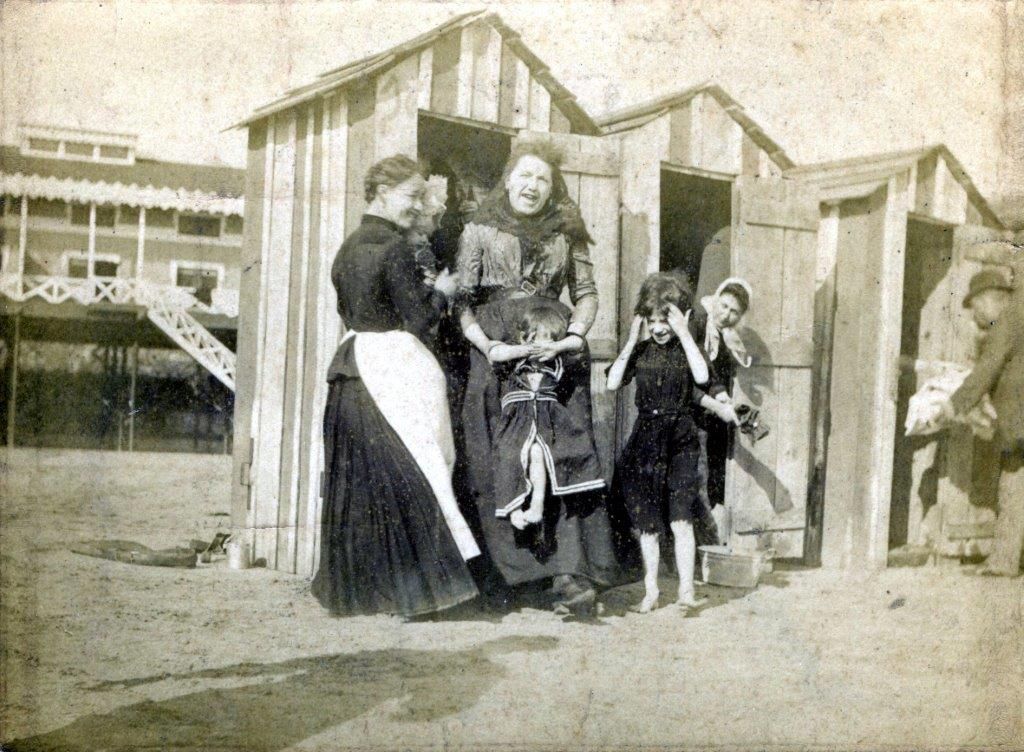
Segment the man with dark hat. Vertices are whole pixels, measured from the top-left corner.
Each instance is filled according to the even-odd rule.
[[[1024,544],[1024,290],[1014,290],[1008,275],[994,267],[975,274],[963,303],[965,308],[970,308],[975,321],[983,335],[980,355],[972,371],[944,408],[948,416],[966,416],[989,393],[997,415],[997,439],[1000,444],[999,514],[996,525],[995,546],[982,573],[1014,577],[1019,574],[1022,548]]]

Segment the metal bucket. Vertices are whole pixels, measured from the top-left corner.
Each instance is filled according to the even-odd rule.
[[[750,588],[756,587],[761,573],[766,570],[771,555],[763,551],[737,552],[726,546],[700,546],[702,573],[704,581],[709,584],[731,587]]]
[[[252,563],[252,547],[250,543],[243,541],[232,540],[227,543],[226,548],[229,568],[236,570],[242,570],[250,568]]]

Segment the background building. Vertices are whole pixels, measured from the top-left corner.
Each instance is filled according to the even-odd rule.
[[[134,135],[27,125],[21,128],[19,145],[0,145],[0,331],[3,380],[1,420],[8,446],[53,446],[135,450],[230,451],[234,381],[234,346],[238,312],[239,254],[242,230],[244,171],[232,168],[158,161],[137,156]]]

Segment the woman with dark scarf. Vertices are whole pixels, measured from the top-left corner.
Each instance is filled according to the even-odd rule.
[[[547,144],[521,143],[513,150],[501,180],[462,231],[456,270],[461,328],[472,345],[470,371],[462,413],[470,496],[478,509],[487,551],[507,585],[512,586],[551,578],[555,609],[584,610],[595,602],[593,583],[607,584],[616,567],[607,519],[601,500],[594,493],[553,496],[540,523],[522,531],[496,516],[494,438],[502,411],[498,380],[487,354],[497,345],[516,343],[516,326],[525,306],[543,303],[560,310],[569,322],[564,338],[534,347],[533,357],[543,362],[560,358],[566,370],[567,408],[581,423],[591,424],[590,363],[585,337],[596,316],[598,301],[588,246],[592,241],[559,171],[561,156]],[[571,310],[557,300],[566,286],[573,306]]]

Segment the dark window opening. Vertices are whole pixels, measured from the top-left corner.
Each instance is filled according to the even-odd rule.
[[[96,226],[100,227],[113,228],[115,224],[115,208],[110,206],[96,206]],[[90,209],[89,205],[83,204],[74,204],[72,207],[72,224],[83,226],[88,226],[90,222]]]
[[[34,138],[29,138],[29,148],[36,151],[57,152],[59,148],[59,141],[50,139]]]
[[[129,156],[129,151],[127,147],[105,145],[100,145],[100,156],[104,158],[112,159],[127,160]]]
[[[215,216],[191,215],[184,215],[179,215],[178,224],[178,228],[179,234],[201,237],[220,237],[220,218]]]
[[[193,288],[195,297],[201,302],[207,305],[212,305],[212,292],[218,287],[218,274],[216,270],[201,269],[186,267],[178,267],[176,277],[176,284],[180,287]]]
[[[79,142],[65,142],[65,153],[70,155],[92,157],[94,148],[92,144]]]
[[[226,234],[237,235],[241,235],[243,231],[243,218],[239,216],[229,216],[225,218],[225,225],[224,230]]]

